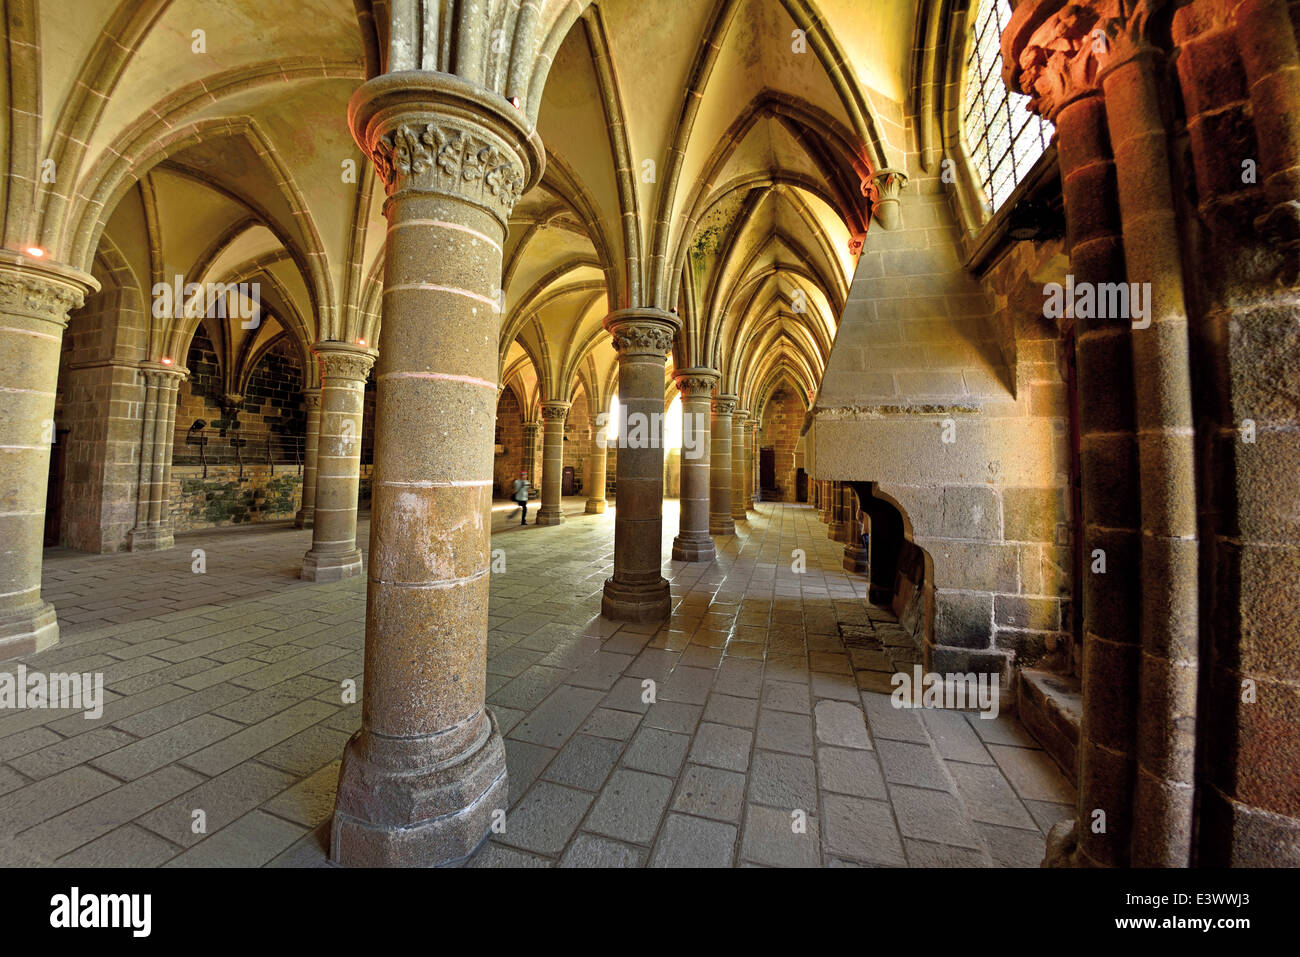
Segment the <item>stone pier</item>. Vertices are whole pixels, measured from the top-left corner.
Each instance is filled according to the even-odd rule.
[[[300,574],[303,579],[315,581],[334,581],[362,573],[362,560],[356,541],[357,506],[361,450],[361,435],[365,381],[376,356],[373,351],[338,342],[320,342],[313,348],[322,368],[321,406],[312,546],[305,556]]]
[[[661,548],[664,454],[662,430],[651,434],[649,442],[630,443],[624,430],[620,430],[616,482],[615,558],[614,576],[605,582],[601,614],[614,620],[649,621],[664,619],[672,609],[668,583],[661,574],[662,554]],[[603,321],[618,353],[619,400],[629,419],[639,414],[647,422],[663,422],[665,361],[681,324],[676,315],[649,307],[614,312]]]
[[[714,369],[695,368],[678,370],[673,377],[681,395],[683,452],[681,468],[680,513],[680,530],[673,543],[672,556],[675,561],[714,561],[716,551],[709,529],[710,505],[710,419],[711,397],[720,376]]]

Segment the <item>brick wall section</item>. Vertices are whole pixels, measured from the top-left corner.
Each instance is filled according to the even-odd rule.
[[[796,474],[802,464],[797,448],[805,414],[805,406],[798,396],[790,387],[782,385],[771,395],[763,411],[763,421],[760,436],[760,448],[773,448],[775,457],[775,475],[779,490],[776,501],[795,502],[797,498]]]
[[[513,493],[514,483],[522,468],[524,449],[524,440],[522,407],[512,388],[504,388],[498,401],[496,416],[496,444],[504,447],[503,451],[494,457],[494,487],[496,497],[509,499]]]
[[[193,337],[187,354],[186,365],[189,371],[188,380],[179,387],[176,423],[178,429],[188,429],[195,419],[204,419],[210,428],[221,428],[224,421],[221,401],[225,391],[218,359],[214,347],[201,325]]]
[[[245,467],[243,481],[238,478],[239,470],[235,467],[209,467],[207,480],[202,479],[202,468],[186,466],[173,468],[170,501],[170,511],[176,532],[204,528],[291,520],[300,506],[302,478],[297,469],[277,467],[272,477],[267,466]]]
[[[284,339],[260,358],[243,391],[244,399],[239,416],[242,431],[274,433],[301,439],[306,432],[306,414],[302,399],[304,376],[301,361],[288,339]]]

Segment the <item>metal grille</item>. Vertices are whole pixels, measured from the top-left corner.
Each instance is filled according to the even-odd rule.
[[[1053,125],[1026,109],[1029,97],[1009,92],[1002,81],[1001,35],[1011,16],[1009,0],[980,0],[972,32],[964,79],[963,134],[968,154],[980,178],[985,203],[990,214],[1001,207],[1049,146],[1054,130]]]

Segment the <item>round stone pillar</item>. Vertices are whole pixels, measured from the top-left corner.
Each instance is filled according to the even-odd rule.
[[[680,530],[673,543],[672,556],[676,561],[709,562],[717,556],[709,531],[710,493],[710,421],[711,395],[719,380],[718,372],[708,369],[696,368],[676,371],[674,379],[682,398],[682,444],[680,507]]]
[[[731,432],[732,414],[737,400],[737,396],[720,394],[712,400],[710,500],[710,515],[709,528],[712,535],[735,535],[735,530],[731,507],[731,465],[732,461]]]
[[[601,614],[614,620],[651,621],[667,617],[672,607],[668,583],[662,576],[662,514],[664,454],[662,429],[665,361],[681,322],[675,315],[652,307],[616,311],[603,320],[618,353],[619,399],[624,422],[620,423],[617,461],[614,575],[605,582]]]
[[[607,452],[604,436],[592,426],[596,439],[595,446],[588,460],[586,481],[588,494],[585,510],[586,514],[604,514],[607,508],[606,493]]]
[[[320,342],[313,349],[321,364],[322,380],[318,446],[316,499],[313,517],[313,544],[304,559],[300,574],[303,579],[315,581],[334,581],[361,574],[363,557],[356,543],[357,510],[365,381],[375,358],[375,352],[339,342]]]
[[[538,434],[541,430],[541,422],[524,422],[523,428],[524,440],[523,462],[520,467],[526,472],[530,486],[537,487],[536,464]]]
[[[754,496],[755,472],[756,464],[755,459],[756,437],[758,426],[757,422],[750,421],[745,431],[745,475],[744,484],[745,506],[747,511],[755,511]]]
[[[174,536],[169,507],[170,489],[178,389],[185,376],[184,371],[154,363],[143,363],[140,370],[146,385],[144,414],[140,450],[140,479],[137,494],[136,524],[128,534],[128,546],[131,551],[162,550],[173,546]]]
[[[303,394],[307,415],[304,445],[303,478],[300,508],[295,517],[295,528],[313,528],[317,484],[321,394],[321,389],[304,389]]]
[[[543,469],[541,495],[541,507],[535,520],[537,526],[561,525],[565,521],[562,508],[562,486],[564,459],[564,429],[570,402],[549,401],[541,404],[541,412],[544,428]]]
[[[732,415],[731,508],[732,519],[738,521],[746,521],[748,517],[745,506],[745,435],[748,431],[749,410],[738,409]]]
[[[382,308],[383,352],[377,367],[375,470],[370,535],[362,727],[345,746],[332,825],[330,858],[344,865],[431,866],[462,862],[487,838],[494,814],[507,806],[505,753],[499,729],[485,703],[490,557],[490,524],[498,366],[498,291],[502,274],[502,249],[511,211],[520,194],[541,176],[545,150],[522,112],[505,100],[451,75],[408,70],[371,79],[351,98],[349,118],[354,137],[374,162],[387,193],[388,240]]]
[[[0,408],[0,660],[24,655],[53,645],[59,640],[55,609],[41,597],[41,576],[50,451],[55,432],[53,419],[61,344],[69,311],[82,306],[86,292],[99,288],[94,278],[71,269],[2,251],[0,255]]]

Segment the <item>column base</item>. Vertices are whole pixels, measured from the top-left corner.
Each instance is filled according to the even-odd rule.
[[[566,520],[560,507],[550,507],[543,505],[539,511],[534,521],[534,525],[545,526],[551,526],[563,524]]]
[[[847,523],[839,522],[832,522],[828,529],[828,538],[835,541],[843,542],[847,542],[849,533]]]
[[[301,508],[295,515],[294,524],[295,528],[302,529],[312,528],[314,523],[314,506]]]
[[[604,514],[607,509],[607,501],[603,499],[589,499],[586,504],[585,514]]]
[[[716,516],[710,516],[709,529],[710,536],[728,536],[736,534],[734,520],[729,516],[724,519]]]
[[[699,562],[710,562],[716,560],[716,551],[712,538],[706,535],[700,538],[689,538],[679,534],[674,540],[672,548],[672,559],[676,561]]]
[[[496,719],[488,709],[479,734],[462,752],[447,759],[440,753],[439,734],[415,738],[393,738],[358,730],[346,745],[340,770],[335,812],[331,826],[330,860],[344,867],[430,867],[455,866],[463,863],[487,840],[496,812],[505,812],[508,803],[505,749]]]
[[[59,642],[59,627],[54,606],[47,601],[20,610],[0,620],[0,661],[24,656],[53,646]]]
[[[613,620],[639,622],[656,621],[667,618],[671,612],[671,596],[668,582],[660,577],[659,582],[642,585],[630,585],[616,582],[613,578],[606,580],[602,602],[602,616]]]
[[[733,521],[748,521],[748,514],[742,509],[733,509],[732,515]]]
[[[846,546],[843,559],[843,568],[848,571],[864,575],[868,573],[868,554],[865,549]]]
[[[131,529],[128,535],[128,548],[131,552],[165,550],[174,546],[174,534],[172,528],[164,526],[145,526]]]
[[[344,552],[319,553],[312,549],[305,554],[300,572],[300,579],[321,582],[332,582],[359,575],[362,571],[362,556],[358,547]]]

